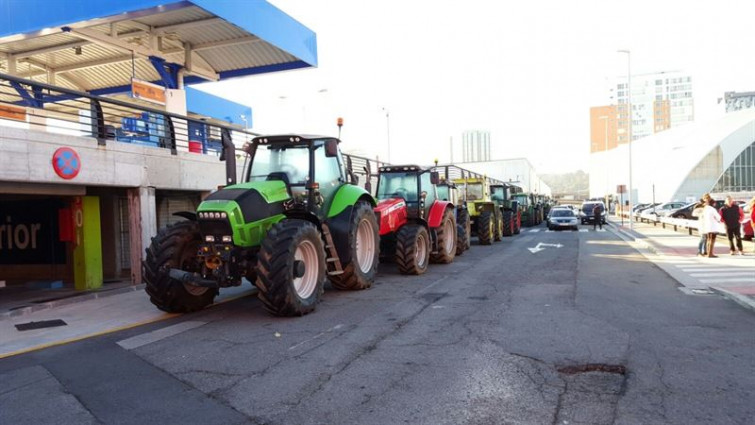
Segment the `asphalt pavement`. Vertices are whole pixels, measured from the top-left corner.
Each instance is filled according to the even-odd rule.
[[[327,291],[316,312],[301,318],[269,317],[254,296],[243,296],[194,314],[140,318],[129,325],[87,330],[97,336],[37,350],[32,345],[0,361],[0,423],[126,423],[381,424],[406,423],[435,424],[636,424],[640,423],[701,424],[747,424],[755,414],[755,361],[754,314],[714,292],[682,291],[685,287],[647,257],[657,254],[614,228],[601,232],[583,226],[582,231],[549,232],[541,226],[489,246],[476,246],[449,265],[432,265],[425,276],[400,276],[391,264],[381,264],[379,280],[371,290],[352,292]],[[117,295],[108,307],[87,309],[91,323],[117,314]],[[134,309],[156,312],[144,295],[142,306],[135,295]],[[63,317],[52,308],[46,317]],[[34,319],[34,313],[10,321]]]

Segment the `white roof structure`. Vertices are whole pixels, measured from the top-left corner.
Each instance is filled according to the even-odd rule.
[[[755,142],[755,108],[731,113],[713,121],[692,123],[637,140],[632,143],[633,202],[665,201],[699,199],[702,194],[710,192],[721,177],[742,151]],[[590,196],[602,196],[608,193],[616,193],[616,185],[623,184],[629,188],[629,154],[627,145],[621,145],[617,149],[590,154]]]

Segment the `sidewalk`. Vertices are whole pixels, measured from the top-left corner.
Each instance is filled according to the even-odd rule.
[[[25,314],[4,316],[0,317],[0,359],[52,346],[59,345],[167,319],[178,316],[158,310],[149,300],[148,296],[140,287],[105,297],[95,298],[85,296],[70,299],[65,303],[41,310],[29,311]],[[247,284],[233,288],[224,288],[216,299],[216,304],[255,294],[257,289]],[[27,330],[19,330],[16,325],[28,324],[32,322],[55,321],[62,320],[65,325]]]
[[[618,219],[612,217],[610,221],[617,234],[632,245],[649,260],[666,272],[683,286],[682,291],[691,294],[704,294],[713,291],[755,311],[755,248],[752,241],[743,241],[746,256],[730,255],[728,241],[725,236],[718,235],[714,249],[717,258],[697,257],[697,249],[699,238],[696,234],[691,237],[688,233],[674,230],[649,223],[634,222],[631,231],[627,220],[622,227]]]

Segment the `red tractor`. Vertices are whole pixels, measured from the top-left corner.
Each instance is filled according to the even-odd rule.
[[[378,205],[374,208],[379,224],[379,232],[381,239],[381,255],[385,258],[392,258],[397,264],[401,273],[418,275],[426,272],[429,262],[440,263],[452,263],[456,253],[457,230],[455,216],[455,206],[450,202],[438,199],[436,186],[439,182],[439,176],[437,172],[414,165],[380,167],[379,171],[377,193]]]

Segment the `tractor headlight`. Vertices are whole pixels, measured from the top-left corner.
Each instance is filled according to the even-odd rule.
[[[215,241],[215,237],[212,235],[206,235],[205,237],[205,241],[209,243],[214,243]]]
[[[228,235],[224,235],[223,237],[222,235],[222,242],[225,243],[231,243],[233,241],[232,236]]]

